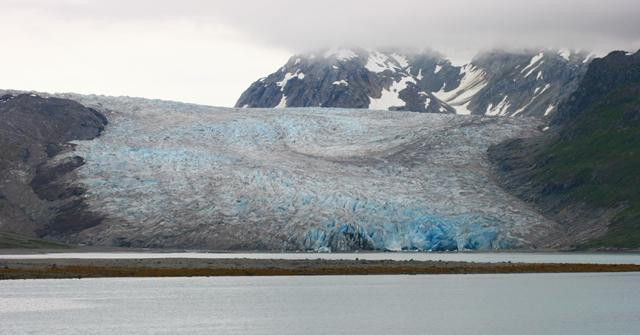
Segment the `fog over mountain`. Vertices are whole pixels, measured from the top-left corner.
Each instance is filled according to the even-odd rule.
[[[473,1],[469,0],[431,1],[398,0],[393,2],[378,0],[341,1],[337,0],[311,1],[278,0],[269,2],[250,0],[215,2],[200,0],[170,1],[166,0],[156,1],[148,0],[126,1],[64,0],[55,2],[39,0],[23,1],[9,0],[13,8],[48,12],[69,19],[96,19],[111,22],[134,21],[145,22],[156,21],[195,20],[204,24],[221,23],[243,32],[268,45],[297,50],[324,47],[340,44],[355,44],[370,47],[387,47],[391,46],[420,47],[429,46],[445,49],[480,49],[497,46],[512,47],[571,47],[608,51],[613,48],[637,45],[640,40],[637,19],[640,14],[640,7],[635,0],[611,0],[606,7],[599,0],[569,0],[560,2],[551,0],[530,1],[496,0]]]
[[[58,91],[135,95],[229,106],[233,105],[238,96],[255,78],[266,75],[286,61],[290,55],[338,45],[378,48],[391,47],[438,50],[458,65],[468,62],[477,52],[497,48],[515,49],[530,48],[568,48],[592,51],[601,56],[614,49],[635,50],[640,47],[640,30],[637,24],[640,8],[634,0],[611,0],[603,7],[601,1],[587,0],[552,1],[458,0],[444,2],[399,0],[394,2],[372,0],[336,1],[295,1],[291,0],[261,1],[240,0],[231,2],[194,0],[177,1],[71,0],[52,1],[38,0],[7,0],[0,12],[0,27],[5,33],[1,62],[14,65],[3,72],[0,87]]]

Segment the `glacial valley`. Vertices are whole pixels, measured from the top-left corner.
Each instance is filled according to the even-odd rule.
[[[59,237],[68,242],[118,246],[261,250],[438,250],[536,248],[550,246],[562,236],[561,229],[520,200],[504,191],[494,182],[486,154],[487,147],[509,138],[540,134],[541,122],[533,119],[360,110],[299,108],[275,109],[229,109],[145,99],[65,95],[105,114],[110,121],[102,135],[94,139],[74,141],[75,150],[66,154],[81,156],[86,163],[75,171],[73,182],[88,190],[83,197],[89,209],[103,218],[101,224]]]

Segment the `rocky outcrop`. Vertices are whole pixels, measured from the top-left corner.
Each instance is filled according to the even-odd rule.
[[[590,57],[586,53],[552,50],[516,52],[495,51],[483,53],[473,59],[471,66],[481,72],[485,79],[485,85],[469,98],[467,108],[473,114],[492,115],[551,117],[557,110],[559,105],[567,99],[576,89],[587,68]]]
[[[551,50],[513,52],[495,51],[480,54],[465,66],[455,66],[439,54],[432,52],[417,53],[394,50],[333,49],[327,51],[293,56],[285,65],[276,72],[253,83],[239,98],[236,107],[331,107],[413,111],[419,112],[548,117],[556,111],[558,105],[572,93],[584,72],[590,58],[585,53]]]
[[[278,71],[252,84],[248,90],[243,93],[235,106],[240,107],[320,107],[365,108],[391,110],[408,110],[421,112],[454,113],[453,109],[443,104],[429,92],[446,84],[453,85],[458,81],[457,70],[447,61],[435,54],[416,54],[406,55],[391,51],[376,51],[336,49],[320,53],[294,56]],[[422,75],[423,71],[433,73],[437,67],[445,69],[431,76]]]
[[[52,236],[74,232],[100,223],[101,217],[86,209],[82,196],[85,192],[84,188],[72,185],[73,170],[85,163],[82,158],[73,154],[75,145],[69,142],[76,140],[89,140],[98,137],[107,123],[107,119],[100,113],[93,109],[87,108],[72,100],[55,98],[45,98],[32,94],[7,94],[0,97],[0,170],[2,174],[0,180],[0,230],[10,231],[27,235]]]

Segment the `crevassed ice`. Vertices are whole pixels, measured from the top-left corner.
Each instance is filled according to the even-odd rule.
[[[360,249],[399,250],[442,250],[507,248],[534,245],[556,227],[520,201],[508,195],[493,183],[485,155],[487,146],[507,138],[535,133],[537,124],[532,120],[432,114],[308,108],[270,109],[230,109],[139,99],[77,96],[82,103],[104,110],[109,106],[110,123],[103,135],[91,141],[77,141],[77,153],[87,161],[78,171],[81,183],[88,189],[87,200],[91,209],[107,216],[104,226],[93,235],[93,242],[127,241],[135,245],[204,247],[211,248],[346,250]]]

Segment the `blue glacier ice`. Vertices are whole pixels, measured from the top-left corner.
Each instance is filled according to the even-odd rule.
[[[478,250],[535,247],[557,227],[524,203],[506,193],[493,182],[485,153],[488,146],[508,138],[536,134],[537,121],[520,118],[491,118],[471,116],[315,108],[287,109],[229,109],[153,100],[91,96],[72,97],[107,114],[111,121],[103,135],[91,141],[78,141],[74,154],[84,157],[86,164],[77,170],[79,181],[87,190],[87,202],[93,210],[106,216],[105,223],[93,229],[90,239],[94,244],[110,244],[116,241],[127,241],[134,246],[227,249],[315,250],[352,250],[356,249],[437,251],[474,249]]]

